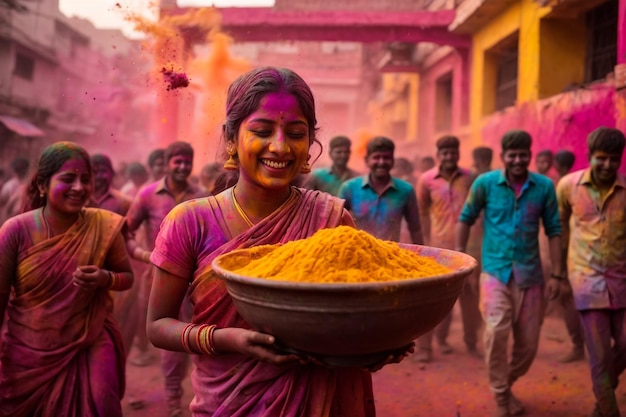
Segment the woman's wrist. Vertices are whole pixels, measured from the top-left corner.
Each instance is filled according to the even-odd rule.
[[[113,277],[112,274],[112,272],[107,270],[101,269],[105,276],[104,282],[101,286],[107,289],[110,289]]]
[[[151,251],[148,251],[143,249],[139,247],[136,247],[133,252],[132,257],[142,262],[146,263],[150,263],[150,261]]]
[[[142,253],[141,260],[145,263],[149,264],[150,263],[150,259],[151,253],[150,251],[143,251]]]
[[[214,339],[214,334],[217,329],[217,325],[200,324],[200,325],[189,323],[183,329],[180,336],[181,344],[183,350],[188,353],[199,354],[215,355],[219,353],[215,346]]]

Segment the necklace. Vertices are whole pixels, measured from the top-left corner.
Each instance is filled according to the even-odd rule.
[[[254,225],[254,224],[247,215],[243,209],[239,204],[235,196],[234,191],[235,187],[234,186],[231,190],[232,199],[236,210],[240,216],[246,223],[251,229]]]
[[[240,216],[251,229],[255,225],[250,219],[240,205],[235,196],[234,191],[237,186],[231,187],[231,194],[234,205],[236,210]],[[280,211],[291,199],[294,194],[294,189],[295,188],[291,187],[289,196],[274,212]]]

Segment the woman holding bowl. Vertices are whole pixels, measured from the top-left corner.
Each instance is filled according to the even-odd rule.
[[[193,416],[263,416],[350,417],[375,415],[370,371],[358,368],[328,368],[294,354],[283,354],[276,349],[274,336],[253,331],[237,312],[224,284],[211,269],[211,262],[219,255],[233,250],[306,238],[319,229],[354,224],[342,201],[325,193],[292,187],[290,183],[298,174],[309,172],[310,147],[316,140],[317,125],[313,96],[309,87],[296,73],[287,69],[267,67],[253,70],[236,79],[228,90],[226,116],[223,133],[229,158],[225,164],[225,169],[239,169],[237,184],[215,196],[186,202],[176,207],[163,222],[151,260],[157,268],[149,305],[148,336],[155,346],[166,349],[195,353],[196,370],[191,377],[195,396],[190,406]],[[187,294],[194,305],[192,323],[179,322],[178,313],[182,300]],[[384,363],[399,362],[405,354],[388,357]]]

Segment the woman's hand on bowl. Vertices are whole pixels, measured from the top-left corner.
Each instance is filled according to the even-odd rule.
[[[294,354],[283,354],[278,352],[274,346],[275,339],[273,336],[251,330],[239,328],[222,328],[215,331],[214,339],[215,347],[218,352],[237,352],[255,358],[260,361],[278,366],[298,362],[302,362],[302,358]]]
[[[412,342],[404,348],[395,352],[389,354],[385,359],[366,368],[370,372],[375,372],[379,370],[388,364],[399,363],[405,358],[414,352],[415,343]]]

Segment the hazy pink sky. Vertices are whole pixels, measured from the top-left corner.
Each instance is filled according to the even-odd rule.
[[[68,0],[59,0],[59,9],[66,15],[71,17],[74,16],[85,18],[89,20],[98,28],[118,28],[123,30],[126,35],[135,37],[138,35],[132,33],[132,27],[123,20],[124,14],[116,4],[119,3],[124,11],[130,11],[150,16],[151,5],[155,4],[155,0]],[[178,0],[179,7],[194,6],[204,6],[231,7],[272,6],[275,0]]]

